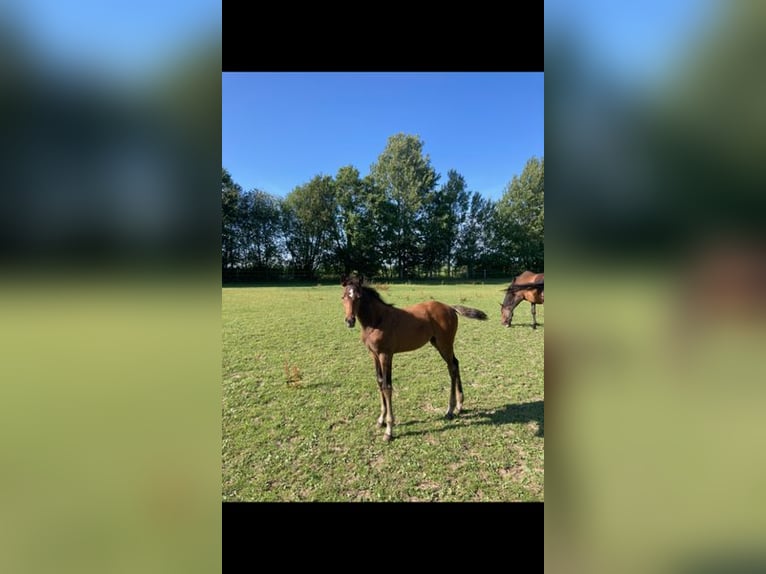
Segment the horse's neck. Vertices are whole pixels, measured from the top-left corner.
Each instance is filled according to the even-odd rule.
[[[524,295],[516,291],[504,304],[504,306],[510,306],[512,311],[521,301],[525,300],[524,299]]]
[[[374,327],[380,323],[384,309],[384,305],[379,301],[372,297],[363,297],[359,307],[357,317],[363,327]]]

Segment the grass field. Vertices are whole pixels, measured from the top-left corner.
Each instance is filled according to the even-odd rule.
[[[530,305],[524,301],[516,310],[512,329],[500,326],[501,289],[508,283],[444,285],[396,284],[377,286],[386,301],[402,307],[432,298],[451,304],[460,304],[485,310],[490,318],[485,322],[460,317],[454,352],[459,359],[465,397],[463,413],[451,421],[445,419],[450,381],[446,365],[432,346],[393,356],[394,441],[387,444],[375,422],[379,414],[379,397],[372,358],[360,340],[360,326],[350,329],[344,324],[340,285],[228,287],[222,289],[223,350],[222,489],[223,501],[542,501],[544,497],[544,306],[537,306],[538,330],[531,329]]]

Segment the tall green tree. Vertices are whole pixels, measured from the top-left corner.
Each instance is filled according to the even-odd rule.
[[[242,263],[246,268],[263,273],[268,273],[278,267],[281,262],[281,241],[282,237],[281,214],[281,200],[265,192],[258,190],[251,190],[241,196],[239,204],[239,221],[237,242]]]
[[[358,273],[368,276],[375,276],[381,266],[382,259],[381,242],[379,231],[383,217],[380,207],[382,195],[375,189],[373,180],[368,176],[362,179],[357,169],[349,165],[339,169],[335,179],[335,190],[337,201],[337,227],[334,237],[333,268],[343,274]]]
[[[297,275],[303,278],[315,278],[321,265],[326,262],[337,240],[337,205],[334,180],[329,176],[316,175],[309,183],[296,187],[284,200],[282,221],[285,234],[285,244],[291,259],[291,265]]]
[[[360,203],[361,209],[359,217],[358,238],[356,246],[354,259],[357,271],[369,277],[377,275],[382,268],[386,257],[385,252],[386,238],[381,231],[391,218],[389,214],[390,204],[385,200],[385,196],[376,185],[374,178],[369,174],[362,179]]]
[[[490,246],[492,242],[492,233],[493,227],[491,223],[495,216],[495,204],[489,199],[484,197],[478,192],[474,191],[469,195],[468,206],[458,230],[458,235],[456,243],[455,261],[457,266],[465,267],[468,278],[474,278],[479,269],[486,269],[490,262]]]
[[[423,141],[417,136],[400,133],[389,138],[386,147],[371,168],[371,175],[375,185],[382,192],[388,206],[381,209],[381,230],[384,234],[388,258],[396,268],[398,276],[401,280],[413,273],[419,261],[423,243],[423,234],[424,206],[430,193],[434,190],[439,177],[431,165],[429,156],[423,154]]]
[[[242,189],[240,185],[234,182],[229,172],[224,168],[222,168],[222,184],[221,188],[222,206],[222,265],[223,269],[229,269],[233,267],[238,263],[237,244],[239,217],[239,204],[242,194]]]
[[[532,157],[526,164],[520,176],[513,176],[512,181],[507,185],[501,198],[497,203],[494,221],[495,233],[494,251],[505,272],[516,274],[526,269],[537,272],[544,271],[544,160]]]
[[[422,244],[420,256],[421,269],[430,277],[439,272],[446,260],[448,251],[447,240],[449,221],[449,207],[440,188],[429,195],[425,204],[423,219],[420,227],[422,234],[421,240]]]
[[[343,274],[349,274],[353,266],[352,255],[356,241],[355,232],[358,225],[358,215],[357,200],[361,183],[357,169],[350,165],[340,168],[335,178],[335,188],[337,211],[336,220],[337,224],[333,234],[333,248],[334,260],[337,266],[342,268]]]
[[[449,277],[454,260],[460,226],[465,219],[468,208],[469,195],[466,189],[465,179],[455,170],[449,170],[448,175],[448,181],[442,186],[430,195],[430,199],[426,204],[424,247],[422,260],[424,270],[428,272],[438,271],[442,266],[446,266]]]

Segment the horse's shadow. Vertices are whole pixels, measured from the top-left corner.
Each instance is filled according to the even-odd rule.
[[[512,323],[509,328],[521,327],[526,328],[533,327],[533,323],[531,321],[528,323],[521,323],[523,322]],[[544,326],[544,322],[537,321],[537,327],[542,327]]]
[[[468,425],[498,425],[526,423],[534,421],[538,423],[538,429],[534,436],[544,438],[544,400],[539,400],[525,403],[509,404],[497,410],[484,410],[464,409],[455,420]],[[445,425],[439,429],[420,430],[400,433],[402,435],[417,435],[457,428],[459,425]],[[405,426],[425,421],[409,421],[396,426]]]

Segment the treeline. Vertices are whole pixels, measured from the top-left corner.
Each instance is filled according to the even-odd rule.
[[[224,167],[222,171],[222,270],[224,282],[287,279],[308,279],[354,273],[376,278],[399,279],[446,277],[470,278],[514,275],[525,269],[544,271],[544,159],[530,158],[520,176],[514,175],[497,203],[468,188],[464,177],[452,169],[442,185],[418,136],[399,134],[390,137],[384,150],[365,177],[353,166],[342,167],[335,176],[319,175],[297,187],[283,199],[258,190],[243,191]]]

